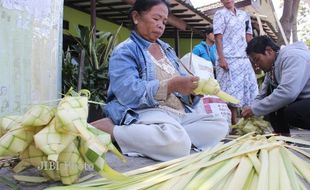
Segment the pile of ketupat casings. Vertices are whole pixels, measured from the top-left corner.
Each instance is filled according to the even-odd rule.
[[[64,184],[70,184],[74,183],[78,180],[80,175],[87,167],[91,167],[101,175],[111,179],[123,179],[125,176],[109,167],[105,160],[105,155],[107,151],[111,151],[122,160],[125,161],[123,156],[114,146],[111,141],[110,135],[101,131],[87,123],[88,109],[88,101],[90,94],[88,90],[82,90],[78,93],[71,89],[60,101],[56,107],[52,107],[45,105],[33,105],[24,115],[18,116],[5,116],[0,118],[0,156],[18,156],[21,161],[12,169],[17,173],[25,169],[29,166],[33,166],[41,170],[45,178],[56,181],[60,181]],[[23,180],[28,179],[16,175],[16,179]]]
[[[48,189],[55,190],[95,189],[116,190],[136,190],[140,189],[157,190],[258,190],[305,190],[309,188],[310,182],[310,168],[309,159],[310,155],[300,147],[295,146],[296,143],[306,146],[310,146],[310,142],[287,137],[267,135],[252,135],[255,133],[250,133],[224,144],[220,144],[212,149],[185,157],[169,161],[139,169],[126,173],[129,176],[123,180],[98,179],[64,187],[53,187]],[[304,157],[307,161],[299,157]],[[300,154],[298,157],[296,153]]]
[[[270,124],[266,121],[259,117],[251,117],[246,119],[242,118],[241,118],[237,124],[233,125],[231,125],[231,134],[234,135],[244,135],[251,132],[255,132],[257,134],[264,134],[266,130],[267,132],[271,132]],[[234,104],[238,104],[240,101],[234,97],[228,94],[221,90],[219,84],[216,79],[210,78],[208,79],[200,79],[198,83],[198,87],[194,90],[195,93],[201,95],[213,95],[217,96],[223,100]]]
[[[242,118],[234,125],[232,125],[230,126],[231,130],[230,134],[235,135],[244,135],[248,133],[254,132],[257,134],[261,134],[270,133],[273,131],[269,122],[264,120],[262,117],[257,117],[253,116],[253,117],[246,118]]]

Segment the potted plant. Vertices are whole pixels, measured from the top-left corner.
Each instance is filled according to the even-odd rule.
[[[101,32],[95,33],[87,27],[79,26],[78,31],[78,37],[71,36],[76,43],[70,45],[64,55],[62,71],[62,76],[63,80],[62,91],[64,93],[68,91],[72,87],[78,91],[81,89],[88,89],[91,93],[89,115],[88,121],[90,122],[104,117],[101,107],[105,102],[107,97],[107,91],[109,83],[108,76],[108,63],[109,57],[117,41],[117,36],[121,28],[121,25],[115,33],[107,32]]]

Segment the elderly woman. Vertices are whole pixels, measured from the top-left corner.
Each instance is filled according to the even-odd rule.
[[[112,53],[109,63],[109,69],[110,85],[108,91],[108,102],[105,108],[105,113],[109,116],[92,124],[98,128],[111,134],[119,146],[123,154],[145,156],[157,160],[164,161],[184,156],[189,155],[192,145],[198,149],[205,149],[213,146],[226,136],[228,130],[228,126],[224,118],[219,117],[215,118],[204,114],[191,113],[193,107],[198,101],[200,97],[193,95],[193,90],[197,87],[198,77],[187,75],[181,72],[182,67],[174,51],[170,46],[159,39],[164,32],[168,18],[169,10],[169,4],[164,0],[137,0],[133,6],[130,14],[134,27],[134,29],[128,39],[117,46]]]

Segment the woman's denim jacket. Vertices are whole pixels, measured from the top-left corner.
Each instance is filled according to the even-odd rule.
[[[147,50],[151,43],[143,38],[135,32],[132,32],[129,38],[125,41],[119,44],[113,51],[109,61],[109,74],[110,84],[108,90],[107,104],[104,109],[106,115],[113,120],[114,124],[121,125],[125,124],[126,125],[133,123],[138,119],[139,115],[135,110],[158,107],[160,103],[154,98],[159,88],[159,81],[156,77],[154,65],[151,60],[147,52]],[[173,63],[176,69],[184,76],[186,72],[185,71],[174,51],[168,44],[158,39],[157,43],[161,46],[169,60]],[[185,111],[190,112],[190,108],[199,101],[199,97],[195,96],[192,102],[189,96],[185,96],[178,93],[174,94],[179,97],[185,106]]]

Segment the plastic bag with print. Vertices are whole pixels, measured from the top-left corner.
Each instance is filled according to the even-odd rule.
[[[195,110],[196,112],[201,113],[205,113],[209,115],[213,115],[214,117],[218,117],[219,115],[225,119],[228,123],[230,126],[231,124],[231,113],[226,103],[222,100],[216,96],[215,96],[206,95],[201,98],[200,102],[196,105]],[[194,74],[199,77],[205,79],[209,79],[210,77],[214,78],[213,70],[214,70],[212,63],[194,54],[190,55],[190,53],[188,53],[182,57],[181,60],[184,65],[188,69]],[[192,59],[191,63],[190,59]]]

